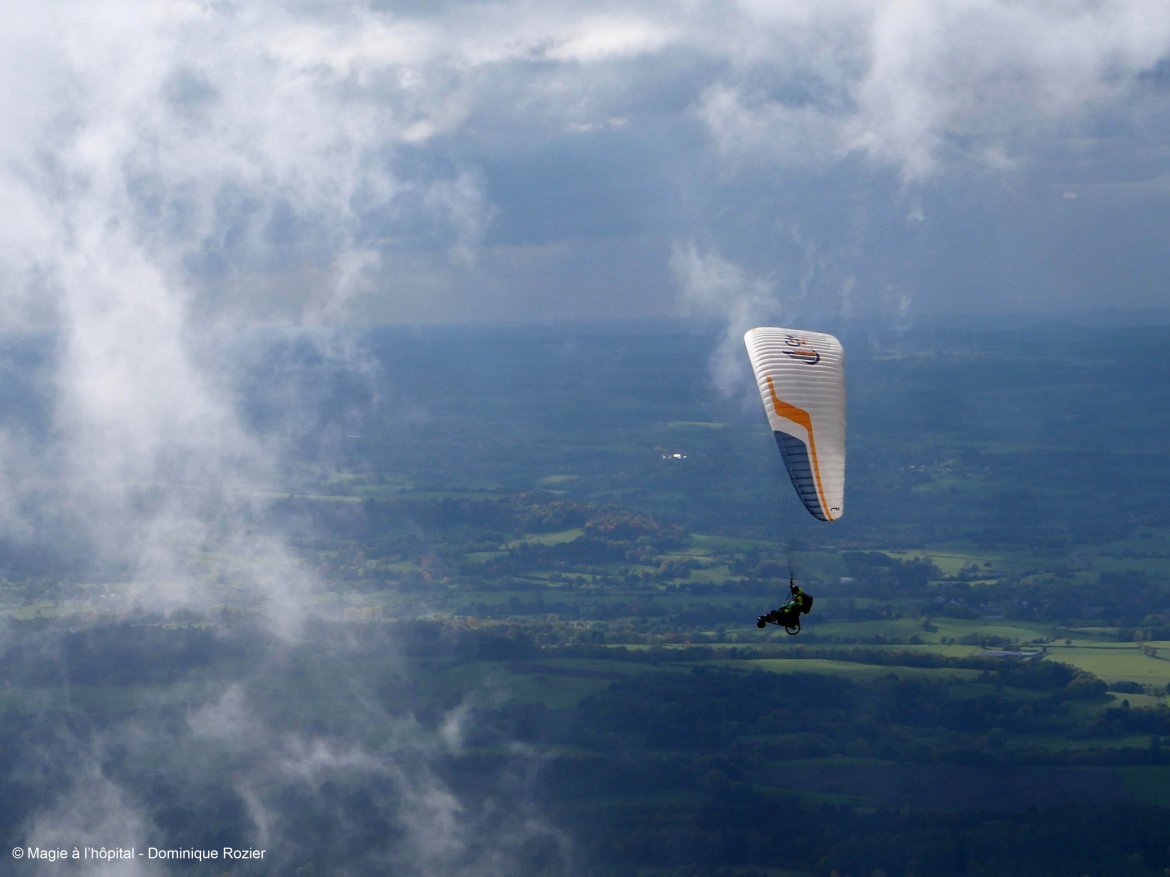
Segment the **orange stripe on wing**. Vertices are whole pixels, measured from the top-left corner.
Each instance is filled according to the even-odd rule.
[[[776,394],[771,376],[767,377],[767,381],[774,409],[777,415],[790,420],[804,427],[808,433],[812,459],[813,472],[816,485],[823,512],[829,521],[835,520],[830,513],[823,491],[811,418],[807,411],[780,400]]]

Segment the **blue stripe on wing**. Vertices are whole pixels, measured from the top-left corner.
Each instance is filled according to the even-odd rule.
[[[774,431],[774,435],[789,475],[806,509],[816,518],[823,521],[829,520],[821,504],[817,491],[807,446],[802,440],[781,431]]]

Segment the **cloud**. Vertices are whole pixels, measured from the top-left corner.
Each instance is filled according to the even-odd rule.
[[[907,1],[826,5],[815,12],[798,4],[780,4],[773,15],[741,7],[742,24],[755,23],[761,34],[747,45],[765,45],[768,49],[732,54],[730,44],[723,47],[733,64],[722,80],[708,87],[696,107],[725,154],[742,153],[783,164],[832,163],[851,151],[895,168],[907,181],[919,181],[967,162],[994,163],[993,154],[1025,153],[1043,127],[1085,121],[1085,114],[1126,99],[1170,49],[1170,14],[1159,4],[1127,3],[1021,4],[989,0],[948,3]],[[804,156],[793,150],[794,142],[807,146]]]
[[[353,727],[330,734],[312,732],[295,720],[276,721],[282,710],[264,690],[272,685],[274,651],[265,649],[259,665],[183,712],[192,690],[138,693],[133,713],[95,730],[63,722],[53,712],[38,718],[43,727],[31,731],[26,721],[9,724],[8,745],[37,785],[13,784],[25,798],[44,797],[45,804],[27,817],[21,846],[80,851],[78,861],[30,864],[30,873],[51,874],[69,866],[77,873],[133,877],[177,873],[187,864],[148,858],[148,849],[221,851],[224,846],[265,850],[265,866],[279,873],[402,874],[502,877],[531,872],[526,860],[536,847],[544,852],[548,873],[566,873],[572,862],[572,844],[538,812],[531,794],[531,755],[518,753],[515,768],[488,773],[476,769],[477,793],[458,795],[442,772],[443,759],[460,752],[455,725],[469,721],[466,710],[454,710],[442,723],[445,733],[435,733],[408,716],[389,715],[356,687],[344,713]],[[135,850],[135,857],[97,858],[84,854],[84,849]],[[376,750],[359,740],[373,735],[381,741]]]
[[[388,10],[361,4],[60,4],[16,15],[7,37],[1,187],[6,199],[3,311],[13,320],[55,322],[63,241],[109,234],[118,222],[122,249],[139,247],[193,313],[238,319],[345,320],[373,313],[448,317],[531,313],[535,290],[513,305],[497,297],[510,279],[483,250],[533,244],[532,209],[575,218],[554,231],[570,262],[590,247],[618,248],[632,209],[641,213],[647,253],[636,275],[668,280],[669,240],[736,235],[724,217],[747,213],[769,221],[765,199],[799,192],[798,174],[816,173],[823,190],[877,202],[905,197],[906,186],[953,197],[950,180],[988,174],[1015,179],[1033,172],[1048,146],[1077,133],[1094,137],[1104,114],[1142,136],[1125,112],[1150,99],[1152,75],[1170,45],[1170,18],[1158,3],[1014,4],[1000,0],[727,4],[537,5],[515,1]],[[563,181],[601,161],[618,177],[656,181],[652,192],[630,186],[585,205]],[[608,279],[574,269],[573,296],[597,297]],[[628,306],[642,316],[660,309],[664,297],[657,284]],[[787,215],[816,212],[816,204],[799,203]],[[547,292],[544,307],[556,314],[562,304]],[[505,154],[521,161],[499,176]],[[838,243],[817,233],[822,251]],[[739,183],[755,179],[755,197]]]
[[[52,376],[50,440],[38,446],[13,429],[0,437],[9,452],[2,504],[9,539],[44,539],[38,518],[55,515],[94,547],[98,561],[143,584],[128,599],[150,612],[207,609],[223,599],[189,558],[199,550],[249,558],[234,574],[235,600],[261,607],[266,660],[276,660],[305,622],[304,596],[317,582],[279,533],[262,525],[263,493],[282,478],[284,446],[252,430],[237,402],[247,336],[272,319],[307,327],[347,319],[352,299],[386,289],[392,238],[405,238],[459,272],[471,266],[492,215],[475,168],[418,154],[419,147],[460,124],[465,100],[460,89],[432,86],[433,25],[394,22],[353,5],[322,15],[264,3],[248,7],[98,2],[26,10],[1,37],[9,124],[0,140],[0,192],[11,209],[0,222],[5,328],[48,330],[45,354]],[[222,779],[215,758],[243,754],[254,767],[239,777],[237,790],[257,842],[292,845],[298,832],[280,795],[305,795],[316,816],[342,811],[346,790],[369,788],[401,842],[395,851],[375,845],[407,873],[507,873],[506,843],[487,842],[463,803],[428,767],[439,750],[415,744],[396,767],[338,735],[308,733],[257,709],[255,689],[213,680],[223,696],[196,710],[186,731],[147,708],[112,729],[119,742],[82,730],[77,741],[33,756],[40,766],[69,764],[68,776],[29,816],[29,843],[143,846],[167,831],[151,801],[130,791],[142,771],[110,771],[110,753],[127,741],[149,768],[166,769],[162,749]],[[310,331],[302,336],[322,359],[360,377],[368,364],[344,345]],[[156,865],[130,862],[108,873],[160,874]],[[178,764],[170,770],[197,789],[201,779]],[[355,690],[354,697],[373,704],[374,692]]]
[[[750,276],[744,269],[726,260],[716,251],[700,252],[694,243],[676,246],[671,259],[672,265],[683,291],[683,300],[693,314],[726,320],[726,329],[711,361],[713,382],[725,395],[740,394],[749,386],[750,371],[747,367],[742,338],[747,330],[779,318],[783,311],[772,284],[762,279]]]
[[[145,852],[151,827],[140,802],[131,799],[126,790],[104,777],[97,764],[75,751],[80,757],[70,791],[58,798],[51,807],[35,815],[25,843],[26,847],[53,850],[80,851],[79,861],[39,863],[32,873],[48,875],[70,867],[82,875],[112,874],[118,877],[143,877],[165,873],[156,862],[128,858],[129,849]],[[86,857],[87,849],[104,851],[106,858]]]
[[[660,23],[628,16],[611,16],[607,17],[589,17],[575,23],[573,31],[568,37],[545,52],[545,56],[551,59],[594,63],[599,61],[652,53],[673,42],[671,31]]]
[[[782,163],[788,168],[819,167],[841,158],[848,149],[841,135],[839,122],[822,109],[812,105],[787,106],[748,95],[724,82],[709,87],[698,99],[698,114],[708,128],[721,154],[734,160],[756,156],[765,156],[768,160]]]

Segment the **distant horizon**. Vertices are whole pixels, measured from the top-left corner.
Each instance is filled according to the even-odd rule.
[[[1146,325],[1170,325],[1170,306],[1159,307],[1105,308],[1061,311],[1013,310],[977,312],[923,312],[902,316],[883,313],[849,315],[812,315],[785,321],[758,322],[752,325],[811,326],[832,323],[856,324],[869,321],[885,325],[900,324],[902,328],[950,328],[949,324],[962,324],[961,328],[970,328],[972,322],[1009,321],[1003,328],[1012,330],[1051,323],[1067,322],[1079,326],[1103,325],[1115,328]],[[377,328],[426,329],[445,327],[473,329],[479,328],[596,327],[620,332],[640,328],[672,326],[690,329],[694,334],[717,333],[726,330],[726,323],[716,318],[673,315],[654,316],[553,318],[520,320],[513,319],[445,320],[403,322],[356,321],[317,326],[274,323],[262,325],[278,329],[303,329],[307,331],[338,329],[358,331]],[[992,330],[996,325],[978,326]]]
[[[942,312],[895,315],[879,313],[851,315],[813,315],[753,324],[747,328],[767,325],[812,328],[833,325],[863,328],[865,324],[895,331],[912,331],[916,329],[940,329],[1017,330],[1064,323],[1077,327],[1138,328],[1145,326],[1170,326],[1170,306],[1131,308],[1118,307],[1060,311],[1014,310],[977,312]],[[277,320],[246,322],[228,328],[228,333],[306,333],[359,332],[383,329],[410,331],[520,329],[591,329],[621,334],[651,331],[656,335],[666,331],[681,331],[687,334],[720,334],[727,330],[726,323],[716,318],[670,315],[655,316],[554,318],[408,321],[399,322],[351,321],[311,324]],[[50,338],[59,333],[58,327],[31,327],[0,330],[0,339],[43,335]]]

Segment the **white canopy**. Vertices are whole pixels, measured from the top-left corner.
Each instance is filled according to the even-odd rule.
[[[845,459],[845,352],[838,339],[828,334],[783,328],[759,327],[745,333],[745,342],[770,425],[797,493],[810,513],[819,520],[834,521],[843,514]]]

